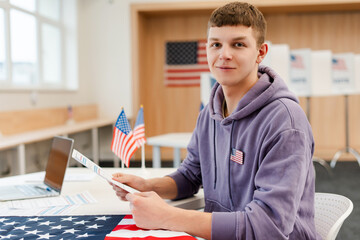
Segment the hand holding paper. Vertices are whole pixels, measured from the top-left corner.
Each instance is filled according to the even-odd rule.
[[[83,165],[97,174],[109,182],[131,193],[139,192],[139,191],[126,185],[119,182],[113,180],[111,175],[105,172],[102,168],[86,157],[76,150],[74,148],[72,155],[72,156],[75,160],[79,162]]]

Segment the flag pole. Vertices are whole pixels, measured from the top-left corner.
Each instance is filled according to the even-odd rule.
[[[142,144],[141,147],[141,168],[144,169],[145,169],[145,146],[144,145],[146,144]]]

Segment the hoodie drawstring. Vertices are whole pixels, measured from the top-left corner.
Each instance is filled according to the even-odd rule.
[[[216,133],[215,135],[216,131],[216,123],[214,119],[213,122],[213,146],[214,162],[214,189],[216,188],[217,176],[217,169],[216,152]]]
[[[232,150],[232,138],[234,126],[234,120],[232,120],[231,130],[230,135],[230,150],[228,158],[229,163],[228,170],[228,184],[229,190],[228,188],[229,194],[229,196],[232,209],[234,208],[234,205],[232,197],[231,184],[231,167],[230,167]]]

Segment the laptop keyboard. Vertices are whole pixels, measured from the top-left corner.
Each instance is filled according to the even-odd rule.
[[[19,185],[15,187],[27,196],[32,196],[42,194],[43,194],[45,193],[43,192],[47,190],[38,189],[33,186],[35,185]]]

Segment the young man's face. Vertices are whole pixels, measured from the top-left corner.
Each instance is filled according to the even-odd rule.
[[[218,82],[223,86],[230,87],[234,86],[245,87],[248,85],[252,86],[257,81],[257,75],[258,65],[266,55],[267,49],[266,45],[265,56],[263,53],[264,44],[259,48],[257,47],[257,43],[253,29],[242,25],[237,26],[233,26],[211,27],[208,32],[207,51],[207,57],[210,70]]]

